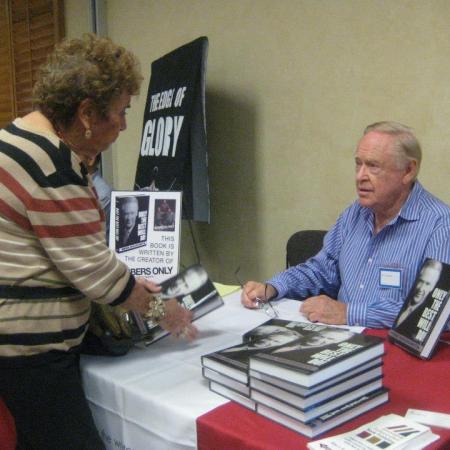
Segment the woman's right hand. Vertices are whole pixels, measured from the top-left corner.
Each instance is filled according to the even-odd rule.
[[[181,306],[175,298],[164,301],[165,309],[165,316],[159,323],[161,327],[176,337],[181,337],[191,341],[197,337],[198,331],[196,327],[191,323],[192,319],[192,312]]]
[[[198,332],[197,328],[191,324],[192,318],[192,312],[181,306],[175,298],[164,300],[165,313],[164,317],[160,320],[159,325],[168,332],[176,337],[181,337],[191,341],[197,336]],[[124,309],[137,311],[143,315],[149,313],[149,303],[153,294],[158,294],[161,290],[160,286],[142,277],[137,277],[135,285],[130,295],[125,302],[121,305]]]

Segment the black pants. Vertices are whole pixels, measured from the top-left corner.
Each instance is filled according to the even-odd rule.
[[[15,368],[0,368],[0,393],[15,419],[18,438],[18,450],[104,450],[105,447],[100,438],[83,392],[78,355],[72,354],[63,354],[56,360],[39,366]]]

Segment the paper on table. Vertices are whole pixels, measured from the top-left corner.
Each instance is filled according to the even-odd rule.
[[[309,323],[309,320],[305,318],[303,314],[299,310],[301,303],[301,301],[289,299],[282,299],[280,300],[271,302],[274,307],[279,314],[279,318],[287,320],[291,320],[301,322],[305,322]],[[339,325],[331,325],[342,328],[345,328],[357,333],[361,333],[364,329],[364,327],[357,326]]]
[[[216,282],[213,282],[213,283],[219,294],[219,295],[223,297],[230,294],[235,292],[241,289],[242,288],[238,285],[227,285]]]
[[[412,409],[408,409],[408,410],[405,416],[406,418],[422,424],[428,425],[450,429],[450,414],[440,413],[431,411]]]

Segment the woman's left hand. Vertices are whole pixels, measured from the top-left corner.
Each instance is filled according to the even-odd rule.
[[[149,309],[149,303],[151,299],[151,294],[156,294],[161,291],[161,287],[158,285],[142,277],[138,277],[140,278],[136,278],[136,283],[133,288],[131,293],[125,302],[121,305],[124,309],[129,310],[133,310],[142,314],[146,314]]]

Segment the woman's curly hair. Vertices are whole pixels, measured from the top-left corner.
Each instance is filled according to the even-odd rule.
[[[124,92],[133,95],[138,94],[142,79],[139,62],[134,54],[122,47],[115,44],[108,38],[100,38],[93,34],[86,34],[80,39],[74,39],[66,40],[59,44],[41,67],[34,88],[34,104],[54,125],[66,127],[72,123],[79,105],[84,99],[91,98],[102,117],[107,117],[110,103]]]

